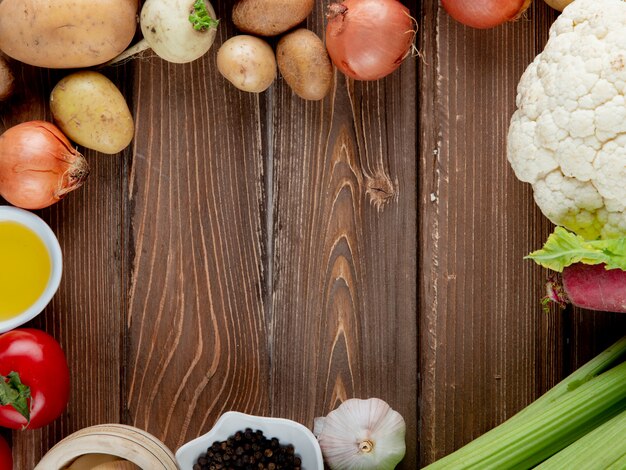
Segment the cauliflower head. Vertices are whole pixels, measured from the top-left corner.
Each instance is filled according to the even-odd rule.
[[[565,227],[589,240],[626,237],[626,2],[619,0],[577,0],[568,6],[552,26],[545,48],[526,69],[518,85],[517,108],[511,119],[507,144],[507,157],[517,177],[533,186],[535,201],[546,216],[554,223]]]

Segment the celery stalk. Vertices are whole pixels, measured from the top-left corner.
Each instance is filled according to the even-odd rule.
[[[538,466],[536,470],[559,470],[569,468],[583,468],[587,470],[604,470],[622,461],[626,464],[626,411],[620,414],[592,431]],[[616,468],[626,468],[625,465]]]
[[[572,373],[555,386],[514,416],[509,421],[538,412],[581,385],[613,367],[626,359],[626,335],[619,340]]]
[[[626,467],[626,455],[620,458],[605,468],[604,470],[624,470]]]
[[[573,373],[533,403],[507,421],[457,451],[427,467],[429,469],[474,468],[485,469],[528,468],[541,462],[626,408],[626,362],[615,365],[626,358],[626,336]]]

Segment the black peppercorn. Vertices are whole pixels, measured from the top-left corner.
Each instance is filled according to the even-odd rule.
[[[253,470],[301,470],[301,458],[296,455],[292,444],[281,445],[278,439],[274,437],[270,439],[266,438],[260,430],[253,431],[250,427],[242,431],[238,431],[224,441],[213,443],[203,455],[199,456],[192,470],[236,470],[240,469]]]

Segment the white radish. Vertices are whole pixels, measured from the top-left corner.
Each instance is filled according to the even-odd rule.
[[[194,61],[204,55],[211,47],[215,39],[218,23],[214,9],[208,0],[147,0],[143,5],[140,16],[140,25],[144,38],[108,63],[113,64],[129,58],[147,49],[152,49],[158,56],[167,61],[175,63],[185,63]]]

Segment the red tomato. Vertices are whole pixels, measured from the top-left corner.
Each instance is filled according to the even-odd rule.
[[[69,371],[65,356],[58,342],[45,332],[34,329],[16,329],[0,335],[0,375],[5,377],[12,372],[17,372],[22,383],[30,388],[30,423],[11,405],[0,406],[0,426],[15,429],[36,429],[48,424],[60,416],[65,409],[69,399],[70,387]]]
[[[0,470],[13,470],[13,464],[12,453],[10,448],[5,440],[0,435]]]

